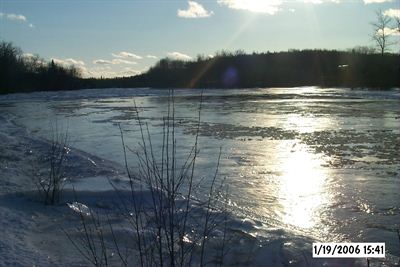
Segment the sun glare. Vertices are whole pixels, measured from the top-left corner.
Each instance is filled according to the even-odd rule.
[[[272,15],[279,11],[279,7],[282,3],[282,1],[280,0],[219,0],[218,3],[225,5],[233,9],[243,10],[247,10],[252,12],[261,13],[266,13]]]
[[[327,201],[325,196],[324,187],[326,175],[320,166],[320,161],[302,147],[298,147],[298,148],[289,152],[282,166],[282,172],[279,195],[280,201],[283,208],[283,221],[288,224],[303,228],[310,228],[314,226],[318,220],[318,211],[322,204]],[[297,146],[302,146],[298,144]]]

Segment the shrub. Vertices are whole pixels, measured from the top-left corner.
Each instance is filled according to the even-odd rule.
[[[215,170],[208,188],[201,192],[208,192],[204,200],[194,198],[202,182],[194,179],[196,174],[196,160],[199,154],[198,141],[200,124],[201,102],[198,115],[197,128],[193,145],[184,162],[179,166],[177,154],[177,142],[175,132],[175,109],[173,91],[169,97],[167,114],[163,119],[162,146],[156,152],[152,142],[152,138],[147,124],[142,122],[138,112],[136,118],[141,134],[140,147],[138,151],[134,151],[127,146],[121,125],[120,129],[125,168],[129,179],[129,197],[114,185],[115,191],[119,198],[119,206],[122,216],[128,224],[131,242],[135,245],[133,249],[129,250],[129,245],[120,240],[115,234],[116,226],[111,223],[110,216],[101,216],[92,209],[89,217],[80,212],[81,226],[77,228],[76,232],[80,238],[74,239],[71,233],[65,232],[76,248],[83,256],[96,266],[106,266],[110,264],[110,251],[115,251],[118,256],[118,264],[126,266],[130,265],[149,266],[188,266],[195,262],[202,267],[211,261],[215,264],[223,265],[224,250],[226,237],[226,205],[218,205],[226,195],[222,193],[223,183],[217,183],[218,170],[221,152],[219,154]],[[218,226],[222,228],[223,233],[217,246],[215,241],[212,249],[207,249],[213,232]],[[136,172],[133,172],[128,163],[128,152],[135,153],[137,160]],[[106,241],[105,235],[112,237]]]
[[[66,181],[66,179],[64,176],[64,170],[66,158],[69,152],[68,141],[68,132],[61,134],[59,133],[57,127],[56,129],[52,128],[52,137],[50,143],[50,147],[45,157],[46,164],[48,164],[48,167],[44,173],[37,173],[36,176],[35,183],[38,189],[39,194],[46,205],[53,205],[59,203],[62,191]]]

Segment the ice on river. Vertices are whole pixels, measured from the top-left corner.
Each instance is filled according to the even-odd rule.
[[[366,259],[311,259],[311,242],[385,242],[387,250],[384,264],[391,266],[398,262],[400,250],[396,232],[400,227],[399,169],[400,131],[400,90],[385,91],[306,88],[205,90],[203,94],[196,175],[206,189],[215,170],[220,146],[222,151],[218,177],[229,186],[229,212],[227,228],[232,239],[225,260],[226,265],[275,266],[366,266]],[[114,232],[104,231],[108,242],[112,242],[114,236],[131,249],[135,249],[130,237],[133,233],[125,218],[116,213],[130,210],[120,206],[122,197],[127,204],[131,198],[129,181],[125,170],[119,129],[121,125],[130,152],[140,151],[140,137],[134,104],[138,106],[142,121],[148,125],[154,147],[161,147],[162,141],[163,117],[167,111],[168,92],[164,90],[142,89],[105,89],[68,92],[45,92],[0,96],[0,228],[2,232],[0,240],[0,265],[75,266],[87,266],[88,262],[79,254],[63,231],[72,233],[72,238],[80,237],[75,231],[80,225],[80,214],[100,216],[106,224],[108,219],[115,225]],[[71,140],[65,175],[68,179],[61,203],[55,206],[43,206],[39,201],[32,178],[33,172],[47,170],[46,160],[43,156],[51,144],[49,132],[54,123],[68,132]],[[197,127],[197,119],[200,90],[175,90],[175,112],[178,158],[184,159],[192,146]],[[207,192],[200,192],[191,208],[199,219],[206,213],[200,204]],[[151,191],[134,191],[135,197],[151,202]],[[155,230],[150,225],[140,231],[144,235],[153,235]],[[221,229],[216,229],[211,236],[217,240],[221,237]],[[132,156],[128,159],[129,166],[135,166],[136,157]],[[380,266],[381,260],[371,260],[371,266]],[[116,260],[116,250],[110,252],[110,259]],[[184,240],[190,244],[192,237],[187,235]]]

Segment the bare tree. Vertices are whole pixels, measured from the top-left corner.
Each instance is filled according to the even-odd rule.
[[[395,24],[394,26],[398,36],[397,35],[398,39],[397,37],[397,43],[400,44],[400,16],[395,16],[394,18]],[[400,54],[400,49],[399,52]]]
[[[400,17],[398,16],[396,16],[395,19],[395,28],[400,35]]]
[[[389,27],[391,22],[391,18],[383,14],[381,10],[376,12],[376,22],[370,23],[373,27],[373,33],[372,38],[376,43],[376,45],[379,49],[382,55],[387,51],[389,46],[393,44],[389,41],[390,33],[390,29]]]

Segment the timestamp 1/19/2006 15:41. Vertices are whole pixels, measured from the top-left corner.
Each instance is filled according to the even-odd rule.
[[[385,258],[385,243],[373,243],[313,243],[312,252],[314,258],[362,258],[366,257],[371,258]]]

